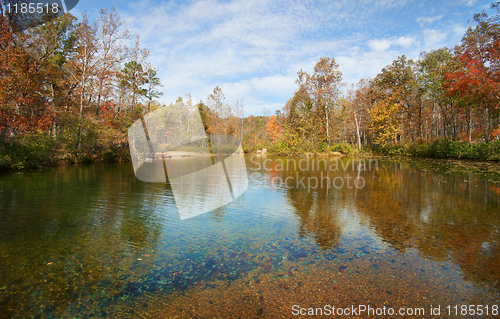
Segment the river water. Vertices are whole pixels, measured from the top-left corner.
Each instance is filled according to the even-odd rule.
[[[184,220],[180,220],[171,188],[168,184],[143,182],[136,179],[130,163],[101,164],[68,166],[0,175],[0,318],[190,318],[285,318],[300,314],[349,314],[361,317],[385,318],[393,311],[420,317],[493,317],[498,316],[500,303],[500,185],[471,174],[450,174],[439,172],[420,164],[390,160],[296,158],[247,156],[246,160],[249,185],[247,191],[233,202],[214,211]]]

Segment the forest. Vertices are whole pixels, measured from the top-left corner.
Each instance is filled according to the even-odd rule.
[[[345,85],[338,65],[333,58],[321,58],[311,75],[300,69],[297,80],[298,89],[281,111],[271,118],[268,129],[276,153],[320,152],[333,150],[347,153],[355,150],[394,155],[407,155],[466,158],[489,160],[500,160],[500,129],[499,125],[500,85],[500,1],[491,5],[496,14],[491,16],[484,12],[476,14],[472,21],[474,26],[469,27],[461,42],[452,49],[444,48],[421,53],[416,62],[403,55],[381,70],[374,79],[362,79],[357,84]]]
[[[344,84],[340,67],[332,57],[321,57],[311,73],[301,70],[297,74],[297,89],[280,111],[262,116],[246,116],[242,100],[231,105],[226,102],[225,94],[218,85],[204,101],[193,101],[189,94],[166,106],[159,102],[162,86],[157,67],[148,62],[149,51],[140,45],[139,37],[131,34],[114,9],[101,9],[100,17],[93,22],[84,14],[80,20],[68,13],[39,26],[22,31],[12,29],[7,14],[0,15],[0,170],[11,169],[17,170],[66,163],[129,160],[127,131],[131,124],[143,115],[156,109],[180,103],[200,112],[207,134],[225,134],[238,136],[247,154],[266,147],[273,154],[287,155],[309,153],[378,154],[490,160],[500,161],[500,0],[492,4],[493,15],[482,12],[475,15],[461,42],[453,48],[443,48],[421,53],[416,61],[402,55],[385,67],[372,79],[362,79],[356,84]]]

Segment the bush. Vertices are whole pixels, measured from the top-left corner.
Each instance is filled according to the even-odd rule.
[[[54,163],[56,156],[56,151],[57,147],[56,142],[51,136],[43,133],[35,133],[26,135],[10,143],[4,143],[1,147],[3,150],[3,155],[0,156],[0,169],[13,169],[18,170],[28,168],[37,168]]]
[[[284,141],[278,141],[280,142],[270,145],[268,149],[271,153],[279,155],[288,155],[292,154],[292,152],[290,146]]]
[[[0,171],[9,169],[12,165],[12,161],[9,156],[10,155],[4,154],[0,154]]]
[[[429,144],[406,144],[396,145],[374,146],[370,149],[375,153],[392,156],[414,156],[438,158],[452,158],[465,159],[488,160],[500,161],[500,141],[495,141],[483,142],[472,144],[462,141],[437,140]]]
[[[299,144],[300,153],[313,153],[318,152],[321,144],[318,144],[317,142],[309,140],[306,140]]]
[[[340,144],[336,144],[329,147],[328,150],[331,152],[339,152],[343,154],[349,154],[353,152],[353,150],[350,144],[344,143],[338,143]]]
[[[389,148],[388,147],[387,153],[388,155],[395,156],[406,156],[410,155],[410,145],[406,144],[402,144],[404,145],[395,145]]]

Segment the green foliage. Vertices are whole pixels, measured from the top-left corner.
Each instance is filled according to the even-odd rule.
[[[56,141],[51,137],[43,133],[38,133],[34,134],[29,134],[9,143],[5,143],[0,146],[2,150],[2,155],[0,155],[0,169],[12,169],[16,170],[25,169],[38,168],[53,163],[57,153],[56,149],[57,149]]]
[[[467,142],[459,141],[437,140],[428,144],[406,144],[396,145],[392,144],[381,147],[373,147],[371,149],[374,153],[392,156],[413,156],[437,158],[449,158],[466,159],[485,160],[500,161],[500,140],[471,144]]]
[[[329,147],[328,150],[331,152],[339,152],[343,154],[351,154],[353,151],[353,149],[351,145],[346,143],[340,143]]]
[[[0,154],[0,171],[9,169],[12,165],[12,161],[9,155],[7,154],[3,154],[4,150],[5,151],[4,147],[0,145],[0,150],[2,150],[2,154]]]
[[[269,147],[269,151],[274,154],[279,155],[288,155],[293,154],[291,151],[291,149],[287,143],[281,140],[277,143],[271,144]]]

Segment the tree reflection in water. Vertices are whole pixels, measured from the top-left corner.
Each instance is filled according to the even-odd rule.
[[[306,172],[290,165],[288,170],[283,169],[283,159],[271,158],[266,165],[266,173],[269,185],[277,185],[277,178],[283,181],[288,178],[288,185],[281,185],[281,189],[285,194],[297,217],[299,236],[311,235],[322,249],[335,248],[341,240],[345,223],[344,211],[356,212],[362,224],[366,224],[390,247],[402,253],[415,248],[426,258],[440,262],[451,261],[460,268],[466,280],[472,280],[480,286],[490,287],[500,294],[500,249],[499,245],[500,231],[500,192],[494,192],[498,187],[471,174],[438,174],[421,167],[402,162],[380,161],[378,167],[374,167],[370,170],[357,171],[358,163],[356,159],[329,159],[326,165],[312,169],[313,165],[309,164]],[[366,182],[363,188],[335,187],[317,187],[308,191],[296,183],[297,180],[315,178],[319,180],[327,175],[332,178],[339,177],[345,180],[350,176],[362,176]],[[336,164],[337,170],[328,170],[335,161],[342,161],[342,165]],[[318,159],[308,158],[312,162]]]

